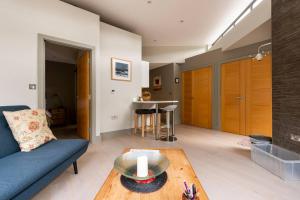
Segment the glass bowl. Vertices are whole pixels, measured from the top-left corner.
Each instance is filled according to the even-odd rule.
[[[159,150],[130,150],[130,151],[123,154],[118,157],[114,162],[114,169],[116,170],[124,176],[131,179],[136,180],[147,180],[153,178],[154,178],[166,171],[169,165],[169,161],[167,157],[160,153]],[[144,177],[138,177],[137,174],[137,157],[139,157],[140,156],[147,156],[148,160],[148,176]]]

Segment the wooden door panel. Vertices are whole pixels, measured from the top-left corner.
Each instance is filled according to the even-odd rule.
[[[188,71],[182,73],[182,122],[186,124],[194,125],[205,128],[211,128],[211,109],[212,75],[212,67],[206,67],[198,70]]]
[[[83,54],[78,57],[77,64],[77,132],[80,137],[89,140],[90,136],[89,130],[90,124],[90,118],[89,120],[90,112],[89,114],[90,106],[89,108],[90,102],[90,63],[89,65],[90,53],[86,50]]]
[[[272,72],[271,55],[267,55],[262,61],[258,61],[253,59],[251,62],[251,66],[248,66],[246,76],[247,76],[246,93],[246,133],[249,135],[254,134],[258,134],[268,136],[272,136]]]
[[[193,105],[192,124],[200,127],[207,128],[211,128],[211,111],[212,101],[211,97],[212,93],[212,67],[210,66],[208,67],[201,68],[193,71],[193,84],[192,89],[193,87]]]
[[[233,62],[222,64],[221,69],[221,127],[223,131],[228,132],[241,134],[244,133],[244,127],[241,120],[241,102],[243,94],[241,79],[241,74],[240,61]]]
[[[271,136],[272,130],[272,87],[271,57],[270,55],[259,61],[250,58],[228,63],[222,65],[221,74],[221,122],[223,131],[248,135],[255,134]]]

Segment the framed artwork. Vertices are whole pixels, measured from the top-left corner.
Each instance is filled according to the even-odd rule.
[[[111,61],[111,79],[114,80],[127,81],[131,81],[131,61],[129,61],[121,59],[116,58],[112,58]]]
[[[153,89],[155,90],[159,90],[163,87],[162,86],[161,76],[155,76],[153,79]]]

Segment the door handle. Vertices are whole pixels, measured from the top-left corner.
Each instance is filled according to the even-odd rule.
[[[238,96],[240,97],[234,97],[238,100],[244,100],[244,97]]]

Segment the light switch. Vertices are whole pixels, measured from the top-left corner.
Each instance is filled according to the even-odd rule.
[[[32,90],[36,90],[36,84],[29,84],[29,89]]]

